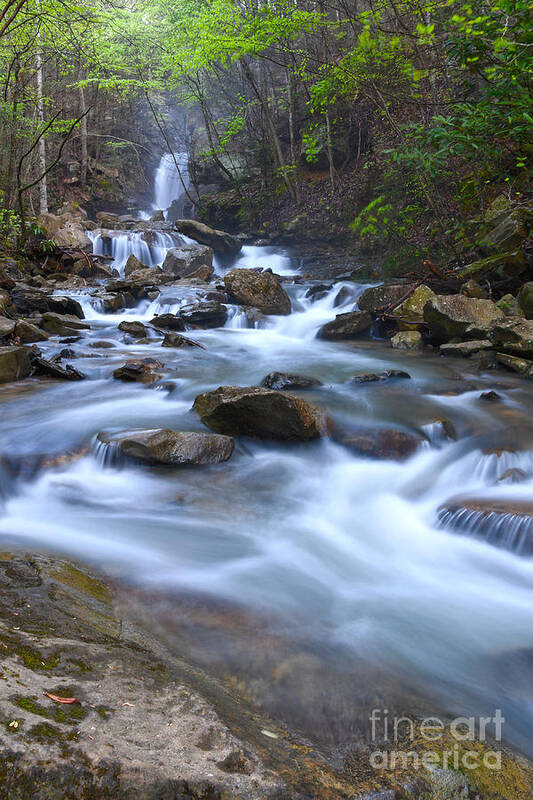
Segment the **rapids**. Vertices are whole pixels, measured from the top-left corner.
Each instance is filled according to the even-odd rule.
[[[525,421],[533,406],[524,384],[511,378],[502,386],[455,361],[394,351],[384,342],[329,343],[315,338],[319,327],[338,313],[354,309],[364,285],[338,282],[318,300],[307,296],[310,282],[287,282],[294,312],[289,317],[265,317],[250,323],[241,308],[232,306],[224,328],[193,331],[206,350],[161,349],[160,338],[141,345],[116,329],[122,319],[149,321],[156,313],[175,312],[198,294],[198,290],[164,287],[158,299],[115,314],[103,314],[90,290],[76,292],[92,329],[70,344],[77,365],[90,379],[80,383],[33,382],[13,388],[0,387],[3,418],[0,435],[4,481],[0,532],[5,544],[44,548],[79,557],[151,591],[184,592],[217,598],[269,616],[324,649],[339,647],[421,686],[452,712],[493,714],[496,706],[505,710],[505,736],[531,752],[527,734],[533,721],[532,697],[501,664],[510,663],[533,645],[532,606],[533,560],[487,542],[485,538],[453,532],[440,526],[438,509],[456,494],[510,498],[532,497],[533,451],[506,449],[510,421]],[[344,425],[398,426],[425,434],[427,441],[406,463],[364,459],[330,440],[294,445],[241,440],[230,463],[196,469],[166,470],[112,464],[94,438],[100,430],[164,427],[194,431],[203,429],[191,407],[196,394],[223,384],[256,385],[274,369],[317,377],[324,385],[302,394]],[[151,355],[165,362],[165,378],[153,388],[113,381],[111,372],[127,358]],[[289,254],[270,248],[248,247],[237,260],[240,267],[266,266],[287,274],[294,271]],[[381,372],[386,368],[407,369],[412,380],[363,385],[350,384],[349,377],[362,372]],[[31,468],[42,457],[79,449],[79,457],[46,469]],[[522,468],[527,478],[518,486],[496,483],[505,469]],[[452,422],[459,435],[455,442],[438,432],[442,418]],[[480,391],[497,387],[501,403],[482,403]],[[41,345],[45,356],[58,350],[56,340]],[[339,290],[344,288],[342,305],[335,305]]]

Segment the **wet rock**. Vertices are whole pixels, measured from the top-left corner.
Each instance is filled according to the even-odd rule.
[[[209,282],[213,277],[214,273],[214,269],[212,265],[203,264],[196,270],[188,276],[191,280],[192,279],[204,282]]]
[[[184,306],[180,311],[180,316],[186,324],[192,325],[203,328],[211,328],[222,327],[226,321],[228,312],[226,306],[215,301],[208,301],[200,303]]]
[[[336,441],[354,452],[358,455],[376,459],[396,460],[401,461],[410,457],[426,439],[418,434],[394,428],[383,428],[373,429],[363,428],[358,430],[344,431],[337,431],[334,436]]]
[[[447,296],[438,296],[427,302],[424,308],[424,320],[429,325],[432,336],[439,341],[444,342],[455,337],[467,339],[486,339],[494,323],[503,318],[503,313],[492,301],[465,297],[459,294]]]
[[[117,380],[128,382],[152,383],[160,379],[162,375],[161,371],[165,365],[153,358],[146,358],[144,359],[134,359],[126,361],[126,363],[113,371],[113,377]]]
[[[515,356],[502,353],[496,353],[495,356],[497,361],[509,369],[528,378],[533,378],[533,361]]]
[[[352,293],[348,287],[344,286],[339,291],[336,296],[333,304],[335,308],[341,306],[349,300],[352,295]]]
[[[415,284],[384,284],[379,286],[367,288],[358,299],[358,307],[360,311],[376,312],[388,308],[392,308],[399,303],[411,291],[415,288]]]
[[[147,333],[147,328],[142,322],[138,321],[123,321],[118,325],[118,329],[136,338],[146,337]]]
[[[30,352],[29,348],[22,346],[8,346],[6,347],[0,347],[0,383],[3,383],[20,380],[30,375],[31,369],[31,365]]]
[[[232,435],[245,435],[265,439],[304,441],[320,437],[325,432],[326,422],[323,414],[300,398],[261,387],[246,387],[222,386],[215,390],[198,395],[193,406],[206,426],[217,432]]]
[[[471,279],[462,284],[460,288],[460,293],[467,297],[481,299],[488,299],[488,294],[486,290],[474,279]]]
[[[235,256],[241,251],[242,245],[240,241],[235,237],[225,232],[214,229],[196,220],[188,219],[181,219],[176,221],[174,226],[177,231],[202,244],[211,247],[215,252],[229,256]]]
[[[188,244],[184,244],[178,247],[174,247],[168,250],[162,266],[163,271],[171,274],[176,277],[181,278],[189,277],[204,265],[211,266],[214,254],[212,248],[200,245]]]
[[[150,324],[158,328],[176,331],[185,331],[185,324],[182,318],[178,315],[168,313],[164,314],[158,315],[150,320]]]
[[[55,362],[39,356],[32,358],[33,373],[36,375],[44,375],[62,380],[77,381],[83,380],[88,376],[68,364],[64,367]]]
[[[474,279],[478,281],[484,278],[491,280],[497,277],[502,279],[509,278],[515,278],[521,274],[525,270],[526,264],[523,250],[521,248],[503,253],[499,253],[477,261],[470,264],[457,271],[456,275],[459,279],[466,280]]]
[[[318,338],[322,339],[333,340],[349,338],[354,338],[368,331],[372,324],[372,317],[370,313],[366,311],[355,311],[339,315],[332,321],[321,327],[318,333]]]
[[[78,249],[91,251],[92,244],[83,226],[73,222],[67,224],[56,232],[53,237],[53,241],[58,247],[62,247],[70,249]]]
[[[18,320],[15,325],[14,336],[18,338],[23,343],[30,343],[48,340],[49,336],[46,332],[41,329],[27,320]]]
[[[80,330],[85,330],[90,328],[89,324],[82,322],[79,318],[69,314],[60,314],[49,312],[45,312],[42,318],[42,326],[45,331],[51,334],[55,334],[65,336],[69,336]]]
[[[421,350],[423,347],[423,341],[422,334],[418,331],[406,330],[408,331],[400,331],[391,338],[391,344],[394,349],[405,350]]]
[[[314,378],[299,375],[277,372],[271,372],[261,381],[261,386],[269,389],[278,390],[303,389],[314,387],[322,385],[322,382]]]
[[[407,372],[400,370],[386,370],[381,373],[366,373],[353,376],[349,381],[353,383],[360,384],[385,381],[393,378],[410,379],[411,377]]]
[[[533,551],[533,503],[528,500],[509,498],[500,498],[496,499],[469,497],[455,497],[443,504],[436,513],[440,526],[465,534],[481,537],[490,543],[513,551],[521,555],[531,555]]]
[[[473,340],[464,342],[452,343],[445,343],[440,346],[440,353],[443,355],[459,357],[468,357],[483,350],[490,350],[493,346],[489,340],[485,339],[481,340]]]
[[[114,445],[124,455],[150,464],[169,465],[175,466],[216,464],[227,461],[232,455],[234,448],[234,441],[233,437],[216,434],[191,432],[181,432],[163,429],[127,432],[110,435],[100,433],[97,438],[102,442]]]
[[[244,269],[231,269],[224,278],[224,282],[226,289],[230,295],[237,303],[257,308],[265,314],[280,315],[288,315],[291,311],[291,303],[289,297],[281,285],[277,277],[266,271],[260,272]]]
[[[524,471],[518,468],[510,468],[503,473],[497,480],[497,483],[503,483],[514,484],[522,482],[526,480],[528,476]]]
[[[82,320],[85,317],[81,306],[79,302],[72,298],[53,295],[42,289],[34,289],[18,283],[12,294],[13,302],[16,307],[19,314],[26,316],[31,314],[36,311],[41,313],[50,312],[58,314],[66,314],[75,316]]]
[[[480,394],[479,399],[480,399],[486,402],[497,402],[502,400],[502,396],[492,390],[490,390]]]
[[[128,258],[125,265],[124,270],[124,276],[127,278],[133,273],[145,270],[150,268],[145,264],[136,256],[132,252]]]
[[[332,288],[333,284],[317,284],[310,287],[306,292],[305,297],[313,299],[315,301],[321,299],[326,296]]]
[[[165,336],[162,342],[162,347],[172,348],[193,347],[197,347],[203,349],[207,349],[202,345],[194,340],[174,332],[168,332]]]
[[[533,357],[533,320],[528,320],[520,318],[505,318],[496,322],[492,327],[489,337],[497,349],[513,355],[522,356],[526,358]]]
[[[15,321],[6,317],[0,316],[0,337],[3,338],[10,337],[14,333],[15,327]]]
[[[0,292],[0,313],[5,313],[7,309],[11,306],[12,302],[11,297],[8,291],[2,289]]]

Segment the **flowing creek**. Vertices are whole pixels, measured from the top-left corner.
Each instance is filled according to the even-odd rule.
[[[281,632],[334,671],[340,662],[351,677],[344,689],[319,687],[320,702],[295,716],[303,728],[343,716],[342,729],[318,735],[337,745],[368,722],[350,719],[351,695],[357,695],[364,664],[369,684],[381,672],[429,697],[452,713],[492,715],[497,706],[505,711],[505,737],[532,753],[528,735],[533,719],[531,676],[533,561],[512,549],[494,546],[483,537],[445,529],[439,523],[439,506],[457,494],[528,502],[533,488],[532,399],[526,383],[512,377],[477,374],[466,362],[394,351],[383,340],[327,343],[316,338],[318,328],[340,312],[353,309],[364,286],[340,282],[317,300],[306,296],[311,282],[285,282],[294,309],[289,317],[266,317],[252,327],[243,309],[232,305],[225,327],[191,332],[206,349],[167,349],[153,330],[153,341],[142,345],[116,329],[121,320],[149,320],[156,314],[175,311],[198,295],[196,288],[163,287],[158,299],[115,314],[103,313],[88,289],[76,292],[91,328],[66,345],[75,352],[75,365],[90,378],[80,383],[55,383],[36,379],[0,389],[3,417],[1,433],[3,508],[0,524],[4,544],[49,549],[84,559],[158,598],[167,618],[179,617],[177,596],[238,608],[252,617],[241,648],[219,631],[194,644],[199,660],[224,667],[247,653],[250,671],[263,669],[249,656],[256,642]],[[273,370],[313,376],[324,384],[300,394],[344,425],[398,426],[426,434],[427,442],[406,462],[364,459],[331,440],[292,445],[241,439],[229,463],[196,469],[164,470],[111,462],[95,436],[100,431],[163,427],[181,430],[203,430],[191,407],[196,394],[223,384],[256,385]],[[154,356],[165,363],[165,378],[152,387],[114,381],[111,372],[128,358]],[[237,265],[270,267],[286,276],[295,272],[289,254],[273,248],[244,247]],[[353,374],[404,368],[412,379],[359,385],[349,382]],[[33,472],[31,468],[41,457],[63,453],[87,445],[82,457]],[[135,234],[116,234],[116,264],[123,263]],[[522,469],[527,479],[516,485],[497,482],[506,469]],[[441,434],[440,419],[452,422],[458,434],[456,442]],[[491,404],[478,398],[486,389],[496,389],[503,399]],[[160,263],[169,241],[161,242],[150,263]],[[58,351],[58,341],[52,339],[41,347],[45,356]],[[267,692],[268,679],[256,677],[256,690]],[[276,711],[289,714],[278,691]],[[334,307],[339,290],[343,289],[343,303]]]

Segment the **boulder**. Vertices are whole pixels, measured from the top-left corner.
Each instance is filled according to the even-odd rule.
[[[470,279],[461,285],[460,289],[460,293],[467,297],[481,299],[488,299],[488,294],[486,290],[482,288],[480,284],[474,279]]]
[[[21,319],[16,322],[14,334],[22,343],[30,343],[48,340],[49,336],[47,333],[28,320]]]
[[[29,348],[22,346],[8,346],[6,347],[0,347],[0,383],[3,383],[20,380],[30,375],[31,369],[31,365],[30,352]]]
[[[408,331],[400,331],[391,338],[391,344],[394,349],[405,350],[421,350],[423,347],[423,342],[422,335],[418,330]]]
[[[206,349],[204,346],[194,340],[174,332],[168,332],[165,336],[162,342],[163,347],[171,348],[192,347],[197,347],[202,349]]]
[[[147,329],[143,323],[139,321],[123,321],[118,325],[118,329],[136,338],[141,338],[146,337],[147,333]]]
[[[15,321],[3,316],[0,316],[0,338],[10,337],[14,332],[16,323]]]
[[[386,308],[392,308],[399,303],[406,297],[407,294],[415,288],[415,284],[385,284],[375,287],[370,287],[361,294],[358,300],[358,308],[362,311],[376,312]]]
[[[533,357],[533,320],[528,320],[521,318],[504,318],[495,323],[491,329],[489,338],[497,349],[509,354],[527,357]]]
[[[161,373],[158,371],[163,368],[163,364],[157,360],[152,358],[146,358],[144,359],[134,359],[126,361],[125,364],[113,371],[113,377],[117,380],[121,380],[127,382],[153,383],[161,378]]]
[[[174,314],[166,313],[164,314],[158,315],[150,320],[150,324],[158,328],[176,331],[185,331],[185,324],[181,317]]]
[[[322,385],[322,382],[314,378],[292,374],[277,372],[271,372],[261,381],[261,386],[269,389],[276,390],[305,389]]]
[[[196,270],[188,276],[188,278],[208,283],[213,277],[214,273],[214,267],[211,265],[203,264]]]
[[[523,310],[519,307],[518,299],[511,294],[505,294],[496,303],[506,317],[522,317],[526,316]]]
[[[180,316],[186,324],[204,328],[211,328],[222,327],[227,319],[227,307],[224,305],[215,301],[208,301],[182,307],[180,311]]]
[[[124,270],[124,276],[129,277],[133,273],[148,269],[150,268],[141,261],[138,257],[131,253],[128,258],[125,265]]]
[[[445,343],[440,346],[440,353],[443,355],[459,357],[468,357],[481,351],[486,350],[490,350],[493,346],[489,340],[484,339],[482,340],[473,340],[464,342],[452,343]]]
[[[380,382],[388,380],[392,378],[409,379],[411,377],[407,372],[400,370],[386,370],[381,373],[365,373],[356,375],[351,378],[350,382],[357,384]]]
[[[495,353],[498,362],[512,371],[529,378],[533,378],[533,360],[526,359],[502,353]]]
[[[224,282],[226,289],[230,295],[237,303],[257,308],[265,314],[278,315],[288,315],[291,311],[291,304],[290,299],[275,275],[270,272],[256,272],[251,270],[235,268],[229,271],[224,278]]]
[[[321,327],[318,333],[318,338],[332,340],[350,338],[356,337],[368,331],[371,326],[373,321],[370,313],[366,311],[355,311],[339,315],[332,321]]]
[[[506,216],[487,234],[480,241],[480,245],[484,250],[489,252],[495,248],[501,251],[509,251],[519,247],[528,238],[531,225],[531,213],[525,208],[515,208],[511,213]]]
[[[77,381],[86,379],[86,375],[70,365],[62,366],[57,362],[37,356],[32,359],[33,374],[38,375],[44,375],[62,380]]]
[[[225,232],[214,229],[196,220],[188,219],[183,219],[175,221],[175,229],[179,232],[200,243],[210,247],[216,252],[228,256],[235,256],[241,251],[242,245],[240,241],[235,237]]]
[[[458,270],[456,274],[457,278],[467,281],[471,279],[480,280],[484,277],[493,278],[493,277],[506,278],[519,275],[525,270],[526,263],[523,249],[517,249],[484,258],[470,264]]]
[[[320,437],[325,432],[326,424],[323,414],[300,398],[261,387],[248,387],[222,386],[215,390],[198,395],[194,402],[194,408],[206,426],[217,432],[232,435],[245,435],[265,439],[296,441],[304,441]]]
[[[72,222],[67,224],[56,232],[53,237],[53,241],[58,247],[62,247],[70,249],[83,249],[92,250],[92,244],[83,226],[77,223]]]
[[[73,298],[54,295],[42,289],[34,289],[22,284],[17,284],[12,293],[13,302],[19,314],[24,315],[29,315],[36,311],[41,313],[50,312],[61,314],[68,314],[83,319],[84,315],[82,308],[79,302]]]
[[[98,438],[102,443],[113,445],[124,455],[149,464],[175,466],[202,465],[215,464],[227,461],[232,455],[234,448],[234,441],[233,437],[210,433],[184,432],[162,429],[127,432],[111,435],[99,434]]]
[[[437,341],[444,342],[455,337],[467,339],[481,339],[486,338],[493,324],[504,317],[503,313],[492,301],[465,297],[461,294],[446,296],[437,296],[427,302],[424,308],[424,320],[428,325],[432,335]]]
[[[81,321],[78,317],[68,314],[59,314],[51,312],[44,312],[42,319],[42,328],[49,333],[66,336],[70,336],[80,330],[89,329],[90,325]]]
[[[337,442],[351,450],[358,455],[376,459],[382,459],[403,461],[413,455],[420,445],[427,440],[422,435],[394,428],[387,428],[371,429],[364,428],[356,430],[337,432],[334,437]]]
[[[518,294],[517,299],[518,305],[521,310],[527,319],[529,320],[533,319],[533,282],[526,282],[521,288]]]
[[[179,278],[183,278],[188,277],[205,265],[212,266],[213,256],[214,254],[212,248],[200,245],[188,244],[183,244],[178,247],[174,247],[168,250],[162,266],[163,271],[171,274]]]
[[[419,324],[424,321],[424,308],[427,302],[436,298],[437,296],[430,288],[423,284],[415,289],[403,302],[394,308],[392,313],[396,316],[401,318],[403,322],[411,324]]]

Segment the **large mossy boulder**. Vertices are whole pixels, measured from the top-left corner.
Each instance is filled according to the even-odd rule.
[[[131,253],[128,258],[125,265],[124,270],[124,275],[126,278],[130,276],[134,273],[139,272],[143,270],[148,269],[148,266],[141,261],[134,253]]]
[[[362,311],[377,312],[386,308],[392,308],[399,303],[415,288],[415,284],[401,284],[384,284],[366,289],[360,296],[358,300],[358,308]]]
[[[14,331],[14,335],[21,343],[31,343],[48,340],[49,336],[46,332],[28,320],[21,319],[16,322]]]
[[[174,228],[179,232],[198,242],[211,248],[216,252],[226,256],[235,256],[240,252],[242,247],[241,243],[237,238],[226,232],[214,229],[203,223],[196,220],[188,219],[180,219],[175,222]]]
[[[216,464],[229,460],[235,447],[233,437],[213,433],[193,432],[182,432],[165,429],[150,430],[135,431],[109,435],[102,433],[98,435],[98,440],[117,449],[126,456],[152,465],[179,466]]]
[[[460,294],[445,296],[438,296],[428,301],[424,307],[424,319],[427,324],[434,339],[440,342],[445,342],[456,337],[468,339],[485,339],[495,322],[504,318],[503,312],[492,301],[466,297]]]
[[[194,408],[205,425],[216,432],[231,435],[245,435],[264,439],[304,441],[320,437],[326,431],[326,422],[324,416],[320,411],[301,399],[288,394],[259,387],[222,386],[215,390],[198,395],[194,402]]]
[[[392,313],[400,319],[401,323],[409,325],[418,325],[424,321],[424,308],[427,302],[436,298],[438,296],[427,286],[423,284],[415,289],[404,301],[394,308]]]
[[[260,272],[236,268],[229,271],[224,278],[224,283],[227,291],[234,300],[240,304],[257,308],[265,314],[270,315],[289,315],[291,311],[291,302],[289,297],[274,274],[266,271]]]
[[[497,224],[488,233],[484,235],[480,241],[480,245],[485,251],[489,252],[495,249],[502,251],[509,251],[520,247],[528,237],[531,229],[532,217],[533,216],[529,210],[523,207],[518,207],[502,218],[499,218]]]
[[[371,314],[366,311],[355,311],[337,315],[334,320],[321,327],[318,333],[318,338],[329,340],[348,339],[357,337],[368,331],[372,324],[373,320]]]
[[[65,336],[69,336],[78,334],[80,330],[85,330],[90,328],[89,324],[81,321],[78,317],[70,314],[59,314],[51,312],[45,312],[42,317],[42,327],[47,333]]]
[[[526,266],[525,254],[521,248],[509,251],[500,253],[473,262],[457,271],[456,276],[461,280],[469,281],[470,279],[479,280],[496,276],[501,279],[518,276],[525,270]]]
[[[12,292],[12,300],[19,314],[24,315],[29,315],[36,311],[40,313],[51,312],[58,314],[68,314],[83,319],[84,313],[80,303],[73,298],[57,295],[53,295],[49,292],[45,290],[32,288],[24,284],[19,283]]]
[[[0,347],[0,383],[5,383],[20,380],[29,376],[31,371],[31,364],[30,351],[27,347],[21,346],[8,346],[6,347]]]
[[[493,325],[489,337],[496,349],[510,354],[529,358],[533,357],[533,320],[527,320],[523,318],[504,318]]]

